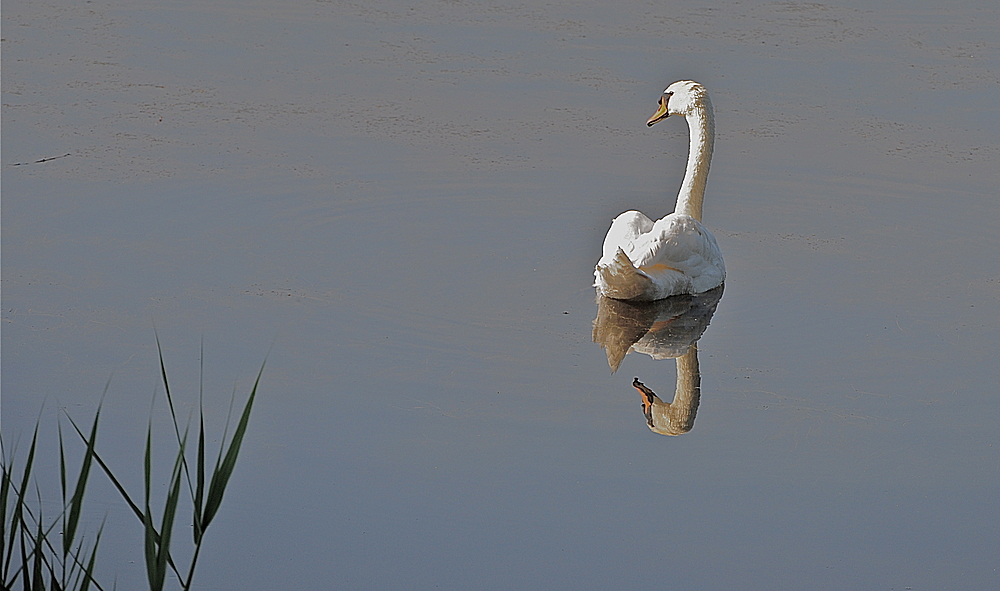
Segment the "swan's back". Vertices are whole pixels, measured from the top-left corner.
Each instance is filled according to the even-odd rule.
[[[595,270],[595,284],[603,295],[616,299],[643,301],[652,301],[676,295],[701,293],[721,285],[725,277],[725,268],[721,253],[714,236],[697,220],[685,214],[671,214],[654,223],[639,212],[626,212],[614,220],[604,245],[604,253]]]
[[[721,285],[725,277],[725,268],[723,258],[714,235],[698,220],[688,215],[673,213],[656,222],[651,231],[636,244],[636,256],[630,258],[635,266],[651,275],[658,269],[666,267],[680,272],[690,280],[689,290],[682,292],[693,294],[702,293]]]

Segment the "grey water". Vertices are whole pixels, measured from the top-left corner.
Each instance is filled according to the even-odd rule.
[[[2,431],[7,450],[41,422],[40,480],[58,491],[56,425],[62,412],[88,422],[110,377],[97,449],[140,492],[142,445],[151,415],[157,439],[170,443],[154,338],[157,332],[183,418],[197,406],[202,338],[206,413],[220,433],[233,390],[245,397],[263,358],[268,358],[243,452],[194,576],[197,589],[995,589],[999,587],[1000,403],[1000,108],[1000,8],[993,2],[692,2],[538,3],[461,1],[14,1],[4,2],[2,21]],[[687,153],[687,126],[672,118],[646,129],[662,88],[678,79],[697,79],[712,94],[718,131],[703,219],[718,239],[729,272],[721,298],[688,317],[692,303],[608,325],[591,284],[610,219],[631,208],[656,218],[671,212]],[[117,493],[96,475],[85,514],[86,533],[106,522],[98,576],[123,588],[143,588],[141,529]],[[651,417],[681,393],[677,360],[697,339],[698,398],[684,395],[686,426],[670,437],[651,429]],[[661,400],[657,407],[632,385],[636,378]],[[156,453],[157,471],[170,472],[170,453]],[[176,544],[189,540],[182,520]]]

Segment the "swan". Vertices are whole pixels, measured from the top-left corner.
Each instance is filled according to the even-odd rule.
[[[605,239],[602,256],[595,268],[596,286],[602,295],[613,299],[635,301],[654,301],[675,295],[703,293],[722,284],[725,278],[725,268],[722,256],[714,236],[701,222],[704,194],[714,143],[714,114],[706,89],[695,81],[678,81],[667,87],[660,98],[658,111],[646,121],[649,127],[671,115],[684,116],[688,123],[690,134],[689,152],[685,174],[677,199],[674,212],[654,222],[639,211],[627,211],[614,219]]]

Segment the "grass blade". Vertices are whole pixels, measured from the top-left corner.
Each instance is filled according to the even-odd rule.
[[[2,482],[0,482],[0,565],[4,565],[8,564],[7,556],[9,551],[13,549],[7,544],[7,504],[9,497],[9,493],[12,487],[11,474],[13,467],[13,462],[8,462],[6,452],[3,448],[2,443],[0,439],[0,469],[2,469]],[[0,570],[0,585],[6,587],[7,575],[7,570],[5,565]]]
[[[143,514],[137,505],[136,505],[107,465],[96,451],[94,453],[94,458],[117,489],[121,495],[136,515],[140,522],[143,520]],[[78,434],[86,444],[87,438],[69,415],[66,415],[68,419]]]
[[[144,502],[145,512],[143,517],[144,533],[145,562],[147,570],[147,577],[151,591],[160,591],[162,587],[162,578],[157,586],[158,574],[155,568],[159,539],[153,525],[153,519],[150,505],[151,483],[151,417],[147,432],[147,438],[144,456]]]
[[[44,591],[43,566],[43,557],[42,548],[44,544],[44,534],[42,530],[41,513],[37,525],[37,534],[33,541],[34,551],[34,556],[32,574],[32,591]]]
[[[232,474],[247,426],[261,376],[264,368],[263,363],[256,379],[243,411],[240,420],[231,440],[223,461],[217,465],[213,473],[209,487],[202,523],[203,529],[206,529],[219,509],[225,489]]]
[[[193,496],[193,536],[196,547],[200,544],[204,530],[202,519],[203,515],[202,510],[204,500],[205,488],[205,439],[203,393],[204,361],[204,341],[202,337],[200,356],[199,397],[199,431],[196,464],[196,490]]]
[[[83,571],[83,578],[78,591],[87,591],[92,582],[98,589],[102,588],[97,584],[93,577],[93,574],[97,552],[104,524],[102,523],[101,527],[98,530],[88,564]]]
[[[63,505],[65,508],[67,496],[67,489],[66,468],[64,448],[64,444],[61,427],[61,421],[58,425],[59,454],[60,464],[60,478],[62,498]]]
[[[181,437],[170,388],[161,347],[158,337],[154,329],[154,334],[156,342],[161,374],[167,400],[174,428],[175,434],[178,444],[181,442]]]
[[[61,426],[61,421],[57,423],[58,432],[60,471],[60,475],[61,497],[63,509],[61,516],[62,526],[64,533],[67,529],[66,517],[67,487],[65,453],[65,449]],[[56,588],[57,584],[54,575],[52,576],[52,586]],[[65,577],[65,553],[64,551],[63,570],[63,574]]]
[[[58,579],[55,574],[50,564],[49,570],[50,576],[50,587],[51,591],[63,591],[63,589],[60,585]]]
[[[171,417],[178,446],[183,446],[174,404],[169,384],[161,347],[158,337],[154,328],[154,335],[156,340],[158,356],[160,365],[161,375]],[[191,486],[191,480],[185,456],[181,456],[181,461],[190,493],[193,497],[195,493]]]
[[[4,566],[4,573],[8,572],[10,559],[12,558],[15,535],[19,534],[21,555],[22,560],[20,569],[24,580],[25,590],[30,590],[30,584],[28,570],[28,558],[25,550],[24,539],[26,535],[30,535],[25,527],[24,512],[26,494],[33,464],[36,447],[39,422],[36,422],[35,430],[32,437],[32,441],[23,471],[20,489],[13,489],[17,497],[11,519],[11,530],[9,534],[9,542],[11,551]]]
[[[199,404],[199,431],[197,453],[197,466],[196,470],[197,484],[196,492],[193,499],[194,509],[193,530],[194,542],[196,545],[200,544],[204,530],[205,525],[202,520],[203,515],[202,511],[204,495],[205,481],[205,442],[204,413],[201,401]]]
[[[98,406],[94,419],[89,440],[87,440],[87,445],[79,476],[74,493],[70,500],[69,515],[63,535],[63,556],[67,555],[72,544],[78,525],[86,486],[93,457],[99,420],[103,398],[102,394],[102,402]],[[110,384],[110,379],[105,388],[105,395]]]
[[[28,557],[26,553],[25,544],[24,540],[26,535],[23,524],[19,524],[19,534],[21,561],[21,566],[17,571],[22,574],[23,587],[25,591],[31,591],[31,586],[30,577],[28,569]],[[17,575],[15,572],[15,579]]]
[[[171,478],[171,482],[165,506],[160,534],[160,546],[156,566],[159,579],[159,586],[157,590],[161,589],[166,572],[167,562],[172,534],[173,523],[175,518],[180,491],[182,477],[183,441],[174,466]]]

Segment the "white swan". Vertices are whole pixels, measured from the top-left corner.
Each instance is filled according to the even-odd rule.
[[[725,278],[725,266],[715,238],[701,223],[704,192],[714,145],[714,114],[706,89],[694,81],[678,81],[666,88],[659,100],[659,108],[646,124],[651,126],[670,115],[679,115],[686,118],[690,132],[690,145],[686,171],[677,200],[674,212],[655,222],[638,211],[627,211],[614,219],[603,246],[603,255],[595,268],[596,286],[602,295],[619,300],[646,301],[659,300],[673,295],[702,293],[722,284]]]

